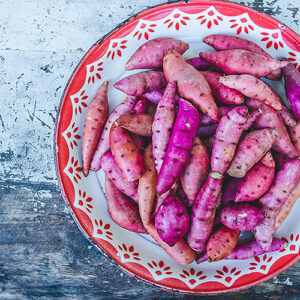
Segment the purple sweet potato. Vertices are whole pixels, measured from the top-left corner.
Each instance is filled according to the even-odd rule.
[[[137,181],[126,181],[123,177],[122,173],[120,169],[116,163],[114,158],[110,150],[108,151],[102,155],[101,159],[101,163],[102,169],[109,180],[111,180],[116,187],[116,188],[136,202],[138,202],[138,195],[137,191],[138,183]]]
[[[274,238],[270,247],[267,251],[262,250],[258,243],[256,241],[252,241],[246,244],[237,247],[227,256],[223,259],[240,260],[247,259],[263,254],[267,252],[271,252],[278,251],[284,249],[286,241],[284,239]]]
[[[272,147],[275,151],[279,152],[291,158],[295,157],[297,155],[297,151],[293,145],[288,134],[287,130],[277,112],[269,106],[262,103],[253,99],[247,99],[247,105],[250,111],[260,108],[262,110],[262,114],[258,117],[254,124],[254,127],[259,129],[262,128],[271,128],[275,129],[278,134],[278,136]]]
[[[162,194],[169,190],[181,173],[185,165],[188,161],[190,156],[190,151],[192,148],[194,139],[199,122],[199,114],[195,107],[188,102],[180,98],[179,103],[179,107],[177,116],[166,154],[159,173],[158,178],[156,189],[158,194]]]
[[[159,173],[167,150],[168,145],[170,140],[175,119],[175,103],[176,83],[172,82],[167,85],[164,95],[159,103],[155,114],[153,123],[152,127],[153,135],[152,133],[153,153],[154,161],[157,172]]]
[[[147,113],[148,105],[149,101],[147,99],[143,98],[143,99],[138,100],[134,108],[134,112],[137,114],[142,113]]]
[[[241,93],[238,91],[224,85],[219,81],[218,82],[218,78],[224,76],[220,73],[209,71],[203,71],[199,73],[201,73],[207,81],[211,89],[213,97],[218,101],[221,103],[226,104],[239,105],[243,103],[244,99]]]
[[[211,262],[218,261],[229,255],[233,250],[235,248],[238,241],[240,232],[239,231],[235,231],[231,229],[226,227],[223,227],[218,230],[212,234],[207,243],[207,250],[208,262]]]
[[[238,186],[241,179],[232,177],[231,177],[224,179],[225,183],[223,188],[222,199],[222,204],[225,205],[232,203],[234,203],[235,198]]]
[[[143,69],[150,69],[161,68],[163,64],[163,59],[169,50],[175,50],[181,54],[182,54],[189,49],[189,45],[187,43],[171,38],[156,38],[146,42],[137,49],[133,54],[126,64],[125,67],[126,70]]]
[[[211,46],[216,50],[224,50],[241,49],[249,51],[267,57],[272,58],[271,56],[255,43],[245,39],[239,37],[227,35],[211,35],[204,38],[203,41],[207,44]],[[272,80],[280,80],[281,76],[281,69],[278,69],[269,74],[268,73],[265,77]]]
[[[199,192],[199,191],[207,177],[209,169],[209,156],[207,150],[198,137],[195,137],[193,143],[193,147],[190,154],[190,158],[183,170],[180,176],[181,181],[183,189],[184,190],[189,201],[188,206],[192,206]]]
[[[111,151],[119,168],[121,169],[124,179],[128,181],[134,181],[140,178],[145,171],[145,168],[143,158],[126,129],[113,125],[110,131],[110,139]]]
[[[218,125],[218,123],[215,123],[204,126],[199,126],[197,130],[197,136],[201,138],[213,136],[215,133],[217,129]]]
[[[134,97],[127,97],[125,101],[116,106],[109,116],[107,120],[102,133],[96,149],[91,162],[91,166],[90,169],[94,171],[98,171],[99,170],[101,166],[100,161],[101,157],[110,147],[109,136],[111,127],[116,119],[120,117],[123,114],[133,109],[136,102],[136,98]]]
[[[288,63],[288,65],[283,68],[283,70],[285,81],[285,86],[286,96],[290,104],[292,110],[299,120],[300,118],[300,74],[299,72],[292,63]]]
[[[162,89],[157,90],[150,92],[149,92],[143,95],[143,97],[147,99],[149,101],[155,104],[158,104],[162,97],[163,97],[165,89],[164,88]]]
[[[177,81],[177,88],[179,95],[185,99],[190,101],[198,108],[203,112],[211,117],[213,120],[218,121],[219,119],[219,115],[218,110],[213,98],[209,85],[201,73],[191,66],[192,65],[187,64],[183,57],[179,53],[175,51],[169,51],[164,59],[164,63],[163,67],[165,76],[168,82]]]
[[[186,60],[186,63],[190,64],[192,66],[196,69],[199,70],[203,70],[209,68],[211,68],[213,65],[207,62],[198,56],[196,57],[194,57]]]
[[[163,241],[172,246],[178,241],[183,238],[188,230],[189,226],[189,221],[190,219],[185,207],[178,197],[179,196],[173,195],[169,195],[164,201],[160,207],[155,217],[155,226],[157,230],[158,234]]]
[[[282,106],[277,94],[273,92],[273,90],[266,83],[259,79],[251,75],[245,74],[241,75],[231,75],[218,78],[219,82],[230,88],[236,89],[237,90],[246,96],[252,98],[261,102],[268,105],[277,110],[281,110]]]
[[[296,126],[294,127],[289,128],[290,137],[292,142],[298,153],[297,154],[299,157],[300,155],[300,121],[298,121]]]
[[[261,197],[264,193],[268,191],[271,185],[274,178],[275,172],[275,162],[270,151],[263,158],[262,160],[253,166],[243,179],[239,182],[236,195],[235,196],[235,202],[248,201],[253,201]]]
[[[114,123],[115,126],[123,127],[129,131],[142,136],[151,136],[152,134],[152,129],[153,117],[147,113],[143,113],[135,114],[133,110],[129,112],[124,114],[117,119]]]
[[[229,75],[240,74],[249,74],[258,77],[262,77],[274,71],[287,65],[287,62],[279,61],[275,59],[250,52],[250,51],[238,49],[232,50],[227,50],[216,52],[201,52],[199,56],[220,69],[225,73]]]
[[[205,126],[210,125],[216,123],[215,121],[211,119],[208,115],[201,113],[200,112],[199,125],[200,126]]]
[[[157,174],[154,163],[152,152],[152,144],[150,143],[143,153],[143,157],[145,164],[146,171],[139,180],[138,187],[138,199],[140,216],[143,223],[145,227],[151,223],[151,215],[156,195],[156,190]]]
[[[208,252],[204,252],[197,256],[196,259],[197,260],[195,260],[197,264],[199,264],[203,262],[207,261],[208,258],[207,253]]]
[[[247,173],[270,149],[278,136],[277,132],[273,129],[262,129],[248,133],[244,138],[239,144],[237,148],[236,153],[227,171],[229,175],[233,177],[240,178],[244,177]]]
[[[292,191],[295,187],[299,179],[300,175],[300,160],[298,157],[286,163],[282,169],[278,172],[276,177],[269,191],[260,198],[259,202],[263,210],[265,218],[254,228],[254,232],[256,240],[259,244],[262,249],[266,251],[270,248],[275,230],[276,219],[281,208],[285,202],[289,197]]]
[[[244,106],[240,106],[233,109],[221,118],[220,122],[216,131],[212,152],[211,157],[211,170],[214,172],[218,172],[221,174],[225,173],[230,163],[233,158],[237,144],[244,130],[244,126],[247,120],[248,114],[248,109]]]
[[[135,96],[140,96],[146,93],[160,89],[165,86],[166,86],[167,82],[162,71],[158,71],[150,70],[151,71],[146,71],[130,75],[120,80],[114,84],[115,88],[120,90],[128,95]]]
[[[108,212],[113,221],[120,226],[128,230],[139,233],[146,233],[145,229],[140,218],[138,208],[128,200],[125,197],[114,185],[106,176],[105,185],[106,196],[107,202],[107,206]]]
[[[249,130],[254,123],[260,115],[262,112],[262,111],[259,107],[258,109],[253,111],[250,113],[248,118],[244,126],[244,129],[245,131]]]
[[[191,223],[188,235],[187,240],[192,249],[198,252],[203,252],[206,248],[206,244],[209,237],[213,228],[216,208],[218,198],[221,191],[222,185],[222,175],[218,173],[210,173],[204,185],[201,189],[193,205],[191,215]]]
[[[100,136],[102,130],[107,118],[109,109],[107,97],[108,82],[106,80],[98,90],[96,94],[89,104],[85,117],[83,133],[82,142],[82,166],[84,175],[88,176],[89,172],[90,164]]]
[[[237,205],[232,205],[224,207],[221,212],[221,222],[227,227],[233,230],[240,231],[247,231],[252,229],[257,226],[258,223],[264,218],[263,214],[261,210],[253,206],[246,204],[239,204]]]

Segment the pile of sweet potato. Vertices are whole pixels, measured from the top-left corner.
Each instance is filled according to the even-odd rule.
[[[281,250],[285,243],[284,239],[273,238],[274,233],[290,212],[296,200],[300,195],[300,120],[300,74],[293,65],[284,59],[280,61],[273,58],[253,42],[237,37],[222,35],[205,37],[204,42],[218,50],[213,52],[200,52],[200,56],[186,60],[181,56],[190,46],[186,43],[172,38],[161,38],[148,41],[136,50],[125,66],[125,70],[152,69],[130,75],[115,83],[114,87],[128,95],[125,101],[116,106],[109,116],[107,94],[108,82],[104,82],[91,102],[86,113],[82,144],[82,159],[83,171],[86,177],[90,169],[94,171],[103,170],[106,176],[105,185],[108,211],[112,219],[121,227],[139,233],[148,233],[173,258],[179,263],[185,265],[195,261],[217,261],[223,259],[244,259],[267,252]],[[284,73],[287,99],[290,103],[290,110],[274,89],[260,78],[265,77],[272,80],[280,80]],[[238,241],[241,231],[253,231],[255,239],[245,244]]]

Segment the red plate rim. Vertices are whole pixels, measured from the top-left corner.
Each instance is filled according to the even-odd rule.
[[[63,185],[61,176],[62,168],[59,164],[58,159],[58,154],[56,151],[58,143],[57,141],[62,107],[69,89],[71,83],[82,64],[91,53],[95,46],[99,45],[112,37],[116,31],[127,26],[143,17],[154,14],[165,8],[181,8],[187,5],[191,6],[204,5],[210,6],[216,4],[226,7],[232,7],[244,12],[244,13],[249,12],[257,16],[261,16],[268,23],[274,27],[285,26],[284,31],[286,36],[293,40],[299,40],[298,47],[300,43],[300,37],[297,33],[281,22],[270,16],[256,11],[246,6],[228,1],[218,0],[176,0],[168,3],[165,3],[150,7],[135,14],[118,25],[92,45],[79,62],[70,77],[65,87],[61,97],[56,118],[53,144],[54,160],[58,182],[63,198],[72,217],[83,234],[91,243],[99,251],[107,258],[112,261],[123,271],[141,281],[152,286],[158,287],[164,290],[185,294],[198,295],[215,295],[230,292],[235,292],[255,286],[270,279],[284,271],[297,262],[300,258],[300,253],[294,255],[290,255],[291,259],[278,269],[275,268],[270,274],[261,279],[259,279],[245,285],[240,284],[238,287],[231,287],[215,290],[207,290],[204,292],[190,290],[181,290],[169,287],[163,287],[153,280],[146,279],[139,275],[133,274],[126,264],[116,261],[109,252],[107,252],[98,245],[93,237],[88,234],[84,229],[83,222],[78,219],[73,209],[67,196],[68,193],[65,189]]]

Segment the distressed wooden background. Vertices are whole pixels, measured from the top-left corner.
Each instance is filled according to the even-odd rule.
[[[39,297],[46,299],[62,298],[83,299],[142,299],[173,298],[184,299],[188,296],[171,294],[138,282],[120,271],[113,263],[109,262],[91,246],[81,233],[67,211],[56,181],[52,147],[54,124],[60,97],[64,87],[72,71],[84,53],[98,38],[115,27],[118,23],[146,7],[158,4],[165,1],[153,0],[143,1],[131,0],[130,4],[120,0],[59,0],[55,1],[43,0],[0,0],[0,195],[0,299],[35,299]],[[221,299],[251,299],[256,296],[260,299],[300,299],[300,264],[298,263],[284,273],[257,287],[237,293],[215,297]],[[278,18],[299,33],[300,25],[299,0],[249,0],[242,3]]]

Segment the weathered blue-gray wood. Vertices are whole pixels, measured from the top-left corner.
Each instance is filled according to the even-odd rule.
[[[83,236],[68,213],[57,185],[52,152],[52,143],[55,118],[60,97],[64,86],[72,71],[86,50],[100,37],[129,16],[149,6],[164,2],[159,0],[150,0],[146,1],[133,0],[127,5],[125,1],[85,0],[59,1],[40,0],[20,0],[10,1],[0,0],[0,194],[0,299],[35,299],[39,297],[46,299],[63,298],[86,299],[125,299],[129,298],[140,299],[174,298],[183,299],[187,296],[171,294],[138,282],[125,274],[95,250]],[[273,279],[257,287],[234,294],[236,299],[243,299],[247,296],[269,299],[297,299],[300,295],[300,263]],[[299,0],[250,0],[243,2],[256,9],[269,13],[299,32]],[[217,299],[231,299],[233,295],[218,296]]]

